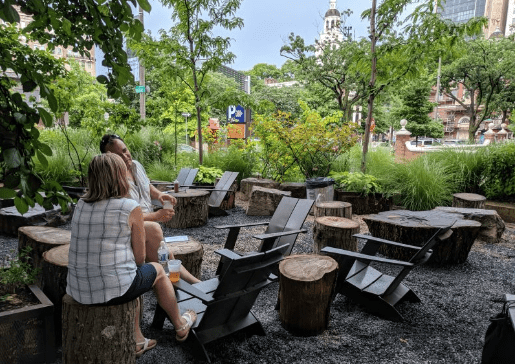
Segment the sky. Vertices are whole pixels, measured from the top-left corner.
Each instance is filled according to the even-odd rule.
[[[230,36],[233,40],[230,50],[237,56],[234,63],[227,66],[236,70],[243,71],[250,70],[255,64],[262,63],[272,64],[279,67],[288,59],[280,55],[280,48],[287,43],[288,36],[291,32],[304,38],[306,43],[312,43],[323,29],[323,20],[325,12],[329,9],[329,0],[243,0],[235,16],[242,17],[245,27],[230,32],[224,31],[217,32],[216,35]],[[371,1],[352,1],[337,0],[337,9],[341,11],[349,8],[354,12],[346,21],[347,26],[352,25],[352,33],[357,38],[367,35],[368,20],[361,21],[361,13],[370,7]],[[150,30],[153,36],[157,36],[160,29],[168,30],[172,25],[171,14],[173,10],[162,6],[158,0],[151,0],[152,9],[150,13],[144,13],[144,26],[146,30]],[[97,53],[97,74],[102,74],[100,67],[102,55]]]

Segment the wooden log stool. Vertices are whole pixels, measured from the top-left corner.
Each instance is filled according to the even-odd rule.
[[[285,258],[279,265],[279,307],[282,326],[295,335],[306,336],[317,335],[327,329],[329,322],[330,306],[338,271],[338,263],[329,256],[309,255],[293,255]]]
[[[235,197],[239,186],[236,180],[231,186],[229,191],[226,194],[224,198],[219,207],[220,209],[225,210],[229,210],[234,208],[235,206]]]
[[[29,263],[35,268],[41,269],[36,279],[36,284],[42,288],[42,285],[43,253],[53,248],[64,245],[68,245],[70,243],[71,231],[52,227],[34,226],[25,226],[18,229],[18,248],[20,253],[25,247],[30,247],[31,250],[28,256],[30,257]]]
[[[42,270],[41,275],[42,279],[41,284],[41,289],[54,305],[54,325],[56,332],[56,344],[60,346],[61,340],[61,324],[62,302],[63,297],[66,293],[68,266],[68,257],[70,245],[66,244],[51,249],[43,253],[42,262]]]
[[[276,189],[262,188],[264,187],[254,186],[252,190],[251,195],[246,213],[246,215],[251,216],[271,216],[273,215],[281,200],[285,196],[291,196],[291,191],[281,191]]]
[[[327,246],[353,251],[357,251],[357,242],[353,235],[360,232],[360,228],[359,223],[347,218],[341,217],[324,216],[316,218],[313,229],[314,245],[314,253],[319,253],[321,249]]]
[[[64,364],[89,363],[131,364],[136,363],[136,345],[134,335],[135,318],[137,313],[137,299],[125,304],[108,306],[84,305],[77,302],[66,294],[63,298],[62,317],[62,359]]]
[[[246,201],[250,199],[253,187],[257,186],[269,189],[278,189],[281,184],[271,179],[255,178],[245,178],[247,179],[242,179],[240,185],[240,189],[243,194],[242,198]]]
[[[485,204],[486,198],[482,195],[470,193],[457,193],[453,194],[453,198],[452,207],[468,208],[485,209]]]
[[[297,182],[286,182],[288,183],[283,183],[277,188],[283,191],[290,191],[291,193],[291,197],[292,197],[300,199],[306,199],[307,197],[307,192],[305,183]]]
[[[175,214],[170,220],[164,223],[165,227],[180,229],[206,225],[208,218],[208,202],[210,195],[210,191],[189,189],[190,190],[181,191],[177,193],[169,192],[168,193],[176,198],[177,204],[174,206]]]
[[[180,242],[168,243],[167,245],[169,249],[173,254],[174,258],[182,261],[182,265],[194,276],[199,279],[201,279],[201,268],[203,257],[204,252],[202,244],[195,240],[189,237],[189,241],[184,242]]]
[[[343,217],[348,219],[352,219],[352,206],[349,202],[335,201],[324,201],[322,202],[316,202],[314,208],[314,216],[315,218],[324,216],[328,216]]]

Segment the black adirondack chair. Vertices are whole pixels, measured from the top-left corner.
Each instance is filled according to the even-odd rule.
[[[193,188],[211,191],[208,203],[209,209],[209,216],[227,216],[228,214],[222,209],[220,207],[227,193],[238,176],[239,172],[226,171],[215,186],[213,188],[202,186],[190,186],[190,188]]]
[[[451,225],[437,230],[435,234],[421,247],[403,244],[361,234],[354,234],[355,238],[368,240],[360,253],[329,247],[322,248],[321,252],[331,256],[338,261],[339,267],[336,289],[336,293],[343,294],[364,306],[366,310],[384,318],[395,321],[403,321],[403,316],[395,309],[396,304],[403,301],[420,302],[418,296],[402,282],[413,268],[426,262],[432,254],[432,247],[439,241],[446,239],[452,234]],[[400,248],[413,250],[415,254],[408,262],[384,258],[375,256],[381,244],[385,244]],[[383,273],[370,266],[371,262],[376,262],[400,267],[401,269],[398,275],[394,277]]]
[[[239,234],[241,228],[263,225],[268,225],[267,229],[263,234],[255,235],[254,238],[262,240],[262,243],[258,251],[263,252],[284,244],[288,244],[288,248],[285,253],[286,256],[291,254],[294,244],[299,233],[305,233],[308,231],[301,228],[314,202],[313,200],[292,198],[293,197],[283,197],[269,222],[263,222],[233,225],[229,225],[215,226],[215,228],[222,229],[230,229],[227,238],[224,248],[233,251]],[[217,275],[221,271],[224,261],[222,256],[217,271]],[[235,251],[236,254],[243,255],[242,253]]]
[[[190,309],[196,310],[198,317],[192,328],[188,339],[192,344],[193,354],[202,360],[211,361],[205,348],[205,344],[234,333],[243,330],[250,335],[265,335],[264,329],[251,310],[261,290],[272,282],[269,278],[273,267],[281,261],[288,245],[281,246],[263,253],[257,253],[242,257],[226,249],[216,251],[216,253],[226,258],[226,262],[219,277],[191,285],[182,280],[175,284],[180,312]],[[166,315],[164,310],[157,304],[152,327],[158,329],[162,329]]]

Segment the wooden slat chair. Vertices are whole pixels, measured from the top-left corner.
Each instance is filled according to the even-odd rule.
[[[301,228],[314,202],[313,200],[292,198],[293,197],[283,197],[269,222],[262,222],[234,225],[213,226],[218,229],[229,229],[229,231],[224,248],[233,251],[241,228],[263,225],[267,225],[267,228],[263,234],[252,236],[263,241],[258,251],[263,252],[281,245],[288,244],[289,246],[284,255],[290,255],[299,233],[305,233],[308,231]],[[217,269],[217,275],[221,270],[224,261],[223,256]],[[244,254],[236,251],[235,251],[239,256]]]
[[[259,293],[265,287],[273,282],[270,278],[272,268],[281,261],[288,245],[281,246],[263,253],[257,253],[242,257],[225,248],[215,252],[226,258],[224,266],[221,273],[218,277],[192,285],[182,280],[174,284],[177,291],[177,299],[181,312],[191,309],[196,311],[198,317],[191,330],[188,340],[193,343],[192,351],[200,360],[211,361],[205,348],[205,344],[234,333],[238,331],[245,330],[247,334],[266,335],[263,327],[251,311]],[[156,329],[162,329],[166,316],[165,311],[157,304],[152,326]]]
[[[208,203],[209,209],[209,216],[227,216],[228,214],[223,210],[220,207],[225,197],[227,192],[230,191],[232,185],[235,181],[239,173],[240,172],[236,172],[226,171],[222,176],[218,182],[213,188],[202,186],[190,186],[190,188],[193,188],[211,191]]]
[[[190,188],[192,187],[197,174],[199,169],[195,168],[182,168],[178,174],[179,175],[175,178],[179,183],[180,189],[185,189]],[[168,188],[173,189],[174,185],[169,183]]]
[[[403,321],[403,316],[395,309],[396,304],[403,301],[420,302],[418,296],[402,282],[412,269],[426,262],[432,254],[432,247],[439,241],[447,239],[452,233],[451,226],[437,229],[435,234],[421,247],[403,244],[362,234],[355,234],[354,237],[367,240],[360,253],[335,248],[327,246],[320,251],[324,254],[329,255],[338,261],[339,269],[336,288],[336,292],[344,295],[364,306],[366,310],[383,318],[395,321]],[[389,245],[400,248],[413,250],[415,254],[408,262],[384,258],[375,256],[379,248],[383,244]],[[398,275],[394,277],[383,273],[370,266],[371,262],[376,262],[400,267],[401,269]]]

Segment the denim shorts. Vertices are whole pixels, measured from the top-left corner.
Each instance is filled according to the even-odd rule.
[[[123,295],[119,297],[114,298],[107,302],[101,305],[117,305],[126,303],[132,301],[148,291],[151,290],[156,279],[157,273],[156,268],[151,264],[147,263],[142,265],[137,268],[136,275],[132,283],[127,292]]]

